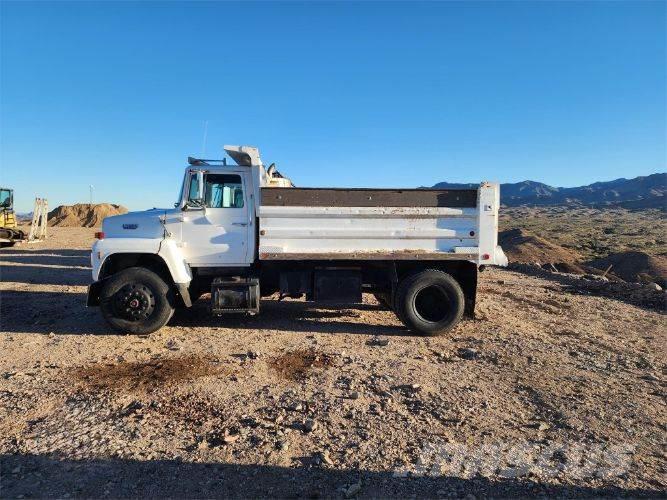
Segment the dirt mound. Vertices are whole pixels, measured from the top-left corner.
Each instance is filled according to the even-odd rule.
[[[664,287],[667,282],[667,256],[661,255],[652,256],[646,253],[638,251],[627,251],[609,255],[609,256],[591,261],[589,265],[596,268],[605,270],[611,265],[611,272],[627,281],[638,282],[655,282]]]
[[[576,252],[550,242],[525,230],[517,228],[499,232],[499,242],[511,262],[524,263],[538,263],[543,264],[547,263],[564,265],[571,269],[569,272],[580,272],[580,268],[576,264],[582,261],[581,256]]]
[[[104,203],[98,204],[77,204],[70,206],[62,205],[49,212],[48,217],[48,226],[74,227],[99,227],[105,217],[126,213],[128,210],[124,207],[120,205]]]

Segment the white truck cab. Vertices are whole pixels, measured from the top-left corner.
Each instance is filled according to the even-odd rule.
[[[497,243],[499,185],[485,182],[476,190],[296,188],[272,166],[265,168],[256,147],[227,146],[223,147],[235,163],[189,158],[179,197],[174,208],[133,212],[105,219],[91,254],[93,282],[89,289],[88,306],[100,306],[103,316],[115,329],[133,333],[151,333],[166,324],[177,307],[190,307],[199,296],[210,292],[212,313],[259,313],[260,297],[272,294],[348,304],[361,301],[361,291],[374,293],[381,303],[393,310],[408,327],[424,334],[440,334],[452,328],[464,314],[473,315],[478,267],[486,265],[507,265],[507,259]]]

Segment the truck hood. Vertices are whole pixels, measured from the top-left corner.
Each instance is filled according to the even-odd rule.
[[[160,209],[157,208],[143,211],[129,212],[125,214],[108,217],[104,219],[102,229],[105,234],[105,238],[164,238],[165,230],[164,226],[162,222],[169,213],[175,211],[172,209]]]

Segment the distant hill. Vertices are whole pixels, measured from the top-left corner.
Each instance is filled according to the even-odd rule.
[[[647,176],[642,176],[631,179],[622,178],[606,182],[598,182],[585,186],[566,188],[550,186],[546,184],[529,180],[517,183],[507,183],[501,184],[501,203],[507,206],[532,205],[544,206],[549,205],[608,206],[616,206],[633,209],[656,208],[667,210],[667,173],[657,173]],[[440,189],[477,187],[475,183],[463,184],[441,182],[432,187]]]

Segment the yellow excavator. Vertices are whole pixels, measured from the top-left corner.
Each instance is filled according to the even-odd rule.
[[[0,246],[12,246],[16,243],[25,239],[25,233],[18,228],[16,217],[13,207],[13,189],[0,188]]]

